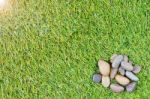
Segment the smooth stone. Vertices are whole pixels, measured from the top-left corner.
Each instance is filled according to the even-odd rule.
[[[121,63],[121,67],[126,70],[128,71],[132,71],[133,69],[133,67],[130,63],[123,61]]]
[[[119,67],[119,70],[118,70],[121,75],[125,75],[125,70],[121,67]]]
[[[123,56],[121,55],[117,55],[119,56],[116,56],[112,63],[112,67],[114,68],[118,68],[123,59]]]
[[[98,83],[100,83],[102,78],[103,77],[99,74],[94,74],[93,77],[93,82]]]
[[[139,66],[134,66],[132,72],[136,74],[140,72],[141,71],[141,67]]]
[[[117,54],[113,54],[110,59],[111,64],[113,61],[117,56]]]
[[[134,63],[131,61],[128,62],[132,65]]]
[[[126,91],[128,92],[132,92],[136,89],[137,83],[135,82],[133,82],[129,84],[126,86]]]
[[[128,56],[124,55],[124,57],[123,61],[128,62]]]
[[[118,69],[116,68],[112,68],[111,71],[110,76],[111,80],[114,79],[118,71]]]
[[[122,85],[116,84],[112,84],[111,83],[110,88],[113,92],[119,93],[124,91],[124,87],[120,86]]]
[[[110,84],[110,80],[109,76],[102,76],[102,85],[107,88],[107,86],[108,88]]]
[[[130,79],[133,81],[138,81],[139,80],[138,77],[135,76],[132,72],[128,71],[126,71],[125,75]]]
[[[103,60],[99,60],[98,64],[100,73],[105,76],[108,76],[110,73],[110,64]]]
[[[120,84],[122,85],[126,85],[129,84],[130,80],[127,78],[123,76],[118,74],[118,75],[115,76],[116,81]]]

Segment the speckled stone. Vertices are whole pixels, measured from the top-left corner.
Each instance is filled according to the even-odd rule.
[[[135,82],[133,82],[129,84],[126,86],[126,91],[128,92],[132,92],[136,89],[137,83]]]
[[[119,67],[119,72],[121,75],[125,75],[125,70],[121,67]]]
[[[111,71],[110,76],[111,80],[114,79],[118,71],[118,69],[116,68],[112,68]]]
[[[123,61],[121,63],[121,67],[126,70],[128,71],[132,71],[133,69],[133,67],[130,63]]]
[[[141,67],[137,65],[138,66],[134,66],[132,72],[136,74],[140,72],[141,71]]]
[[[113,54],[110,59],[111,64],[113,61],[117,56],[117,54]]]
[[[126,71],[125,75],[130,79],[133,81],[138,81],[139,80],[137,76],[135,76],[132,72],[128,71]]]
[[[113,92],[119,93],[124,91],[124,87],[120,86],[122,85],[116,84],[112,84],[111,83],[110,88]]]

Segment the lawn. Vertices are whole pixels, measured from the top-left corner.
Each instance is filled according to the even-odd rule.
[[[108,0],[19,0],[14,2],[9,11],[0,13],[0,99],[87,99],[149,99],[150,91],[150,40],[150,4],[149,0],[111,0],[112,2]],[[132,93],[125,92],[118,94],[114,93],[108,89],[104,88],[101,84],[96,84],[92,82],[92,77],[93,73],[97,72],[97,63],[99,59],[104,59],[108,61],[110,57],[114,53],[120,54],[119,53],[128,55],[130,59],[133,63],[138,64],[142,67],[142,71],[137,75],[140,80],[138,83],[137,90]]]

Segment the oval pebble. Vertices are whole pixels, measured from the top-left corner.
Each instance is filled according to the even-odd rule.
[[[121,75],[125,75],[125,70],[121,67],[119,67],[119,70],[118,70]]]
[[[109,65],[106,61],[102,60],[99,60],[98,64],[100,72],[102,75],[107,76],[110,74],[110,63]]]
[[[123,56],[121,55],[117,55],[119,56],[116,56],[112,63],[112,67],[114,68],[118,68],[123,59]]]
[[[137,83],[135,82],[133,82],[129,84],[126,86],[126,91],[129,92],[133,92],[136,88]]]
[[[107,86],[108,88],[110,84],[110,80],[109,76],[102,76],[102,85],[107,88]]]
[[[116,77],[115,78],[118,83],[122,85],[126,85],[129,84],[130,80],[127,78],[121,75],[116,75]]]
[[[120,86],[122,85],[116,84],[112,84],[111,83],[110,88],[113,92],[119,93],[124,91],[124,87]]]
[[[117,55],[118,54],[113,54],[110,59],[111,64],[115,58]]]
[[[132,72],[136,74],[140,72],[141,71],[141,67],[139,66],[134,66]]]
[[[117,68],[113,68],[111,69],[110,78],[113,79],[114,79],[115,75],[116,76],[118,69]]]
[[[128,56],[124,55],[124,57],[123,61],[128,62]]]
[[[93,82],[98,83],[100,83],[102,78],[100,74],[94,74],[93,77]]]
[[[138,81],[139,80],[138,77],[135,76],[132,72],[128,71],[126,71],[125,75],[130,79],[133,81]]]
[[[126,70],[128,71],[132,71],[133,69],[133,67],[130,63],[123,61],[121,63],[121,67]]]

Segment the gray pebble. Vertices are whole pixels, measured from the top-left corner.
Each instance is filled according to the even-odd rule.
[[[124,57],[123,61],[128,62],[128,56],[124,55]]]
[[[130,79],[133,81],[138,81],[139,80],[138,77],[135,76],[132,72],[128,71],[127,70],[125,75]]]
[[[134,66],[132,72],[136,74],[140,72],[141,71],[141,67],[139,66]]]
[[[118,68],[123,59],[123,56],[121,55],[117,55],[119,56],[116,56],[112,63],[112,67],[114,68]]]
[[[115,58],[117,55],[118,54],[113,54],[110,59],[111,64]]]
[[[132,71],[133,69],[133,67],[130,63],[123,61],[121,63],[121,67],[126,70],[128,71]]]
[[[133,83],[128,84],[126,87],[127,92],[133,92],[136,88],[137,83],[135,82],[131,82]]]
[[[119,67],[119,72],[121,75],[125,75],[125,70],[121,67]]]
[[[114,79],[117,73],[118,69],[116,68],[112,68],[111,71],[110,76],[111,80]]]
[[[112,84],[111,83],[110,88],[113,92],[119,93],[124,91],[124,87],[120,86],[122,85],[116,84]]]
[[[102,78],[103,77],[99,74],[94,74],[93,77],[93,82],[98,83],[100,83]]]

